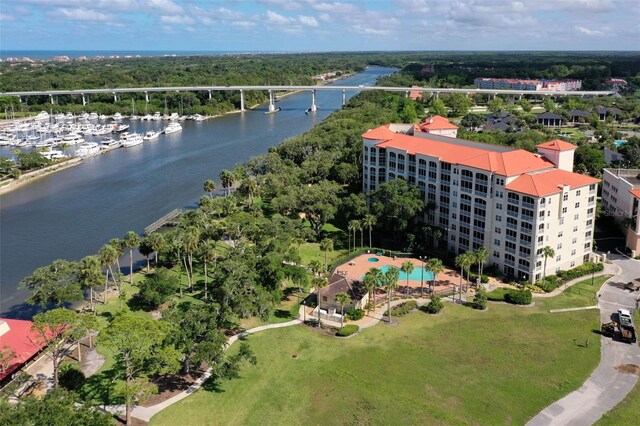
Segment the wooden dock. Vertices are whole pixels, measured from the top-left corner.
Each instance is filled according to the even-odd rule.
[[[165,225],[174,224],[176,223],[176,219],[180,217],[183,213],[181,209],[176,209],[166,214],[145,228],[144,229],[144,234],[148,235],[156,231]]]

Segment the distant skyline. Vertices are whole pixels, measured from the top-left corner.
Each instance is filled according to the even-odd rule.
[[[640,45],[640,2],[636,0],[561,0],[513,1],[491,0],[371,0],[355,1],[225,0],[1,0],[0,5],[0,50],[92,50],[227,51],[360,51],[383,50],[638,50]]]

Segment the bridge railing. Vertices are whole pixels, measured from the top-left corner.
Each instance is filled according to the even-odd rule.
[[[166,214],[145,228],[144,229],[144,234],[147,235],[151,234],[178,217],[182,214],[182,209],[176,209]]]

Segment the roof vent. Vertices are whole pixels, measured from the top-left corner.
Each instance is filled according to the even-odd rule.
[[[3,320],[0,320],[0,336],[4,335],[5,334],[10,331],[10,328],[7,322]]]

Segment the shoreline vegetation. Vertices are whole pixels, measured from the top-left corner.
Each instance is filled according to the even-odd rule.
[[[21,175],[17,178],[8,179],[0,182],[0,195],[10,192],[49,175],[81,164],[82,160],[81,158],[74,157],[62,160],[60,162],[47,166],[43,168],[27,172]]]

